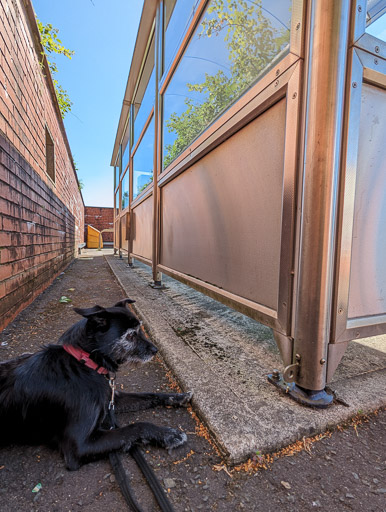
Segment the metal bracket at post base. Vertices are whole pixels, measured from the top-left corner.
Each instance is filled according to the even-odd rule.
[[[161,282],[163,281],[154,281],[149,285],[154,289],[162,290],[169,289]]]
[[[328,392],[324,389],[319,391],[307,390],[297,386],[295,382],[287,382],[283,377],[292,372],[292,376],[296,371],[292,368],[298,365],[291,365],[287,367],[282,376],[277,369],[268,375],[268,381],[292,399],[301,404],[312,408],[325,409],[333,403],[334,395]]]

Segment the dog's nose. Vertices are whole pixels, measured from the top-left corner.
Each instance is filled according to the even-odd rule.
[[[158,352],[158,350],[156,346],[152,345],[150,348],[151,353],[154,355]]]

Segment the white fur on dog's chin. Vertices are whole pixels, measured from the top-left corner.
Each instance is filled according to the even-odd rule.
[[[129,356],[122,364],[122,366],[138,367],[149,362],[153,359],[154,356],[152,355],[144,359],[139,359],[135,357],[131,357]]]
[[[135,357],[129,357],[126,361],[127,363],[136,364],[140,365],[145,364],[149,362],[153,359],[154,355],[150,355],[145,358],[146,359],[141,359],[134,356]]]

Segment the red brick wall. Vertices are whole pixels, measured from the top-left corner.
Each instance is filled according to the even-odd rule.
[[[87,234],[87,227],[89,224],[100,231],[107,229],[112,229],[114,220],[114,209],[106,207],[93,207],[85,206],[85,241]],[[102,235],[104,244],[106,242],[113,243],[114,233],[112,232],[110,233],[103,233]]]
[[[71,261],[76,253],[77,244],[83,241],[84,206],[69,146],[50,75],[42,72],[39,63],[40,53],[39,36],[30,0],[0,0],[0,253],[0,330],[12,320],[16,314],[35,298]],[[55,180],[51,179],[46,172],[46,126],[49,130],[55,146]]]

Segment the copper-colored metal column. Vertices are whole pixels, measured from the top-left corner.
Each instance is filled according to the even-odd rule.
[[[293,363],[299,363],[299,371],[295,381],[297,385],[309,390],[322,390],[326,383],[326,364],[330,330],[333,283],[338,190],[341,155],[341,148],[350,6],[350,0],[313,0],[308,4],[311,9],[309,34],[308,73],[306,100],[305,141],[298,274],[298,283],[295,307],[294,346]]]
[[[160,191],[158,187],[158,176],[161,170],[161,129],[160,102],[158,86],[161,73],[162,64],[162,44],[163,2],[158,2],[156,17],[155,30],[155,95],[154,114],[155,136],[154,143],[153,178],[153,225],[152,248],[152,269],[154,285],[157,287],[162,285],[162,274],[156,269],[159,262],[160,216]]]
[[[121,218],[122,200],[122,183],[121,179],[122,163],[122,158],[121,149],[119,155],[120,177],[119,197],[119,201],[118,226],[119,233],[118,240],[118,253],[120,258],[122,258],[122,235],[121,222],[122,216]]]
[[[133,236],[132,215],[133,215],[131,206],[133,201],[133,159],[131,155],[133,143],[134,117],[134,104],[132,103],[130,107],[130,115],[128,128],[129,130],[129,138],[128,142],[129,146],[129,201],[129,223],[128,246],[128,264],[133,267],[133,259],[131,255],[133,248]]]

